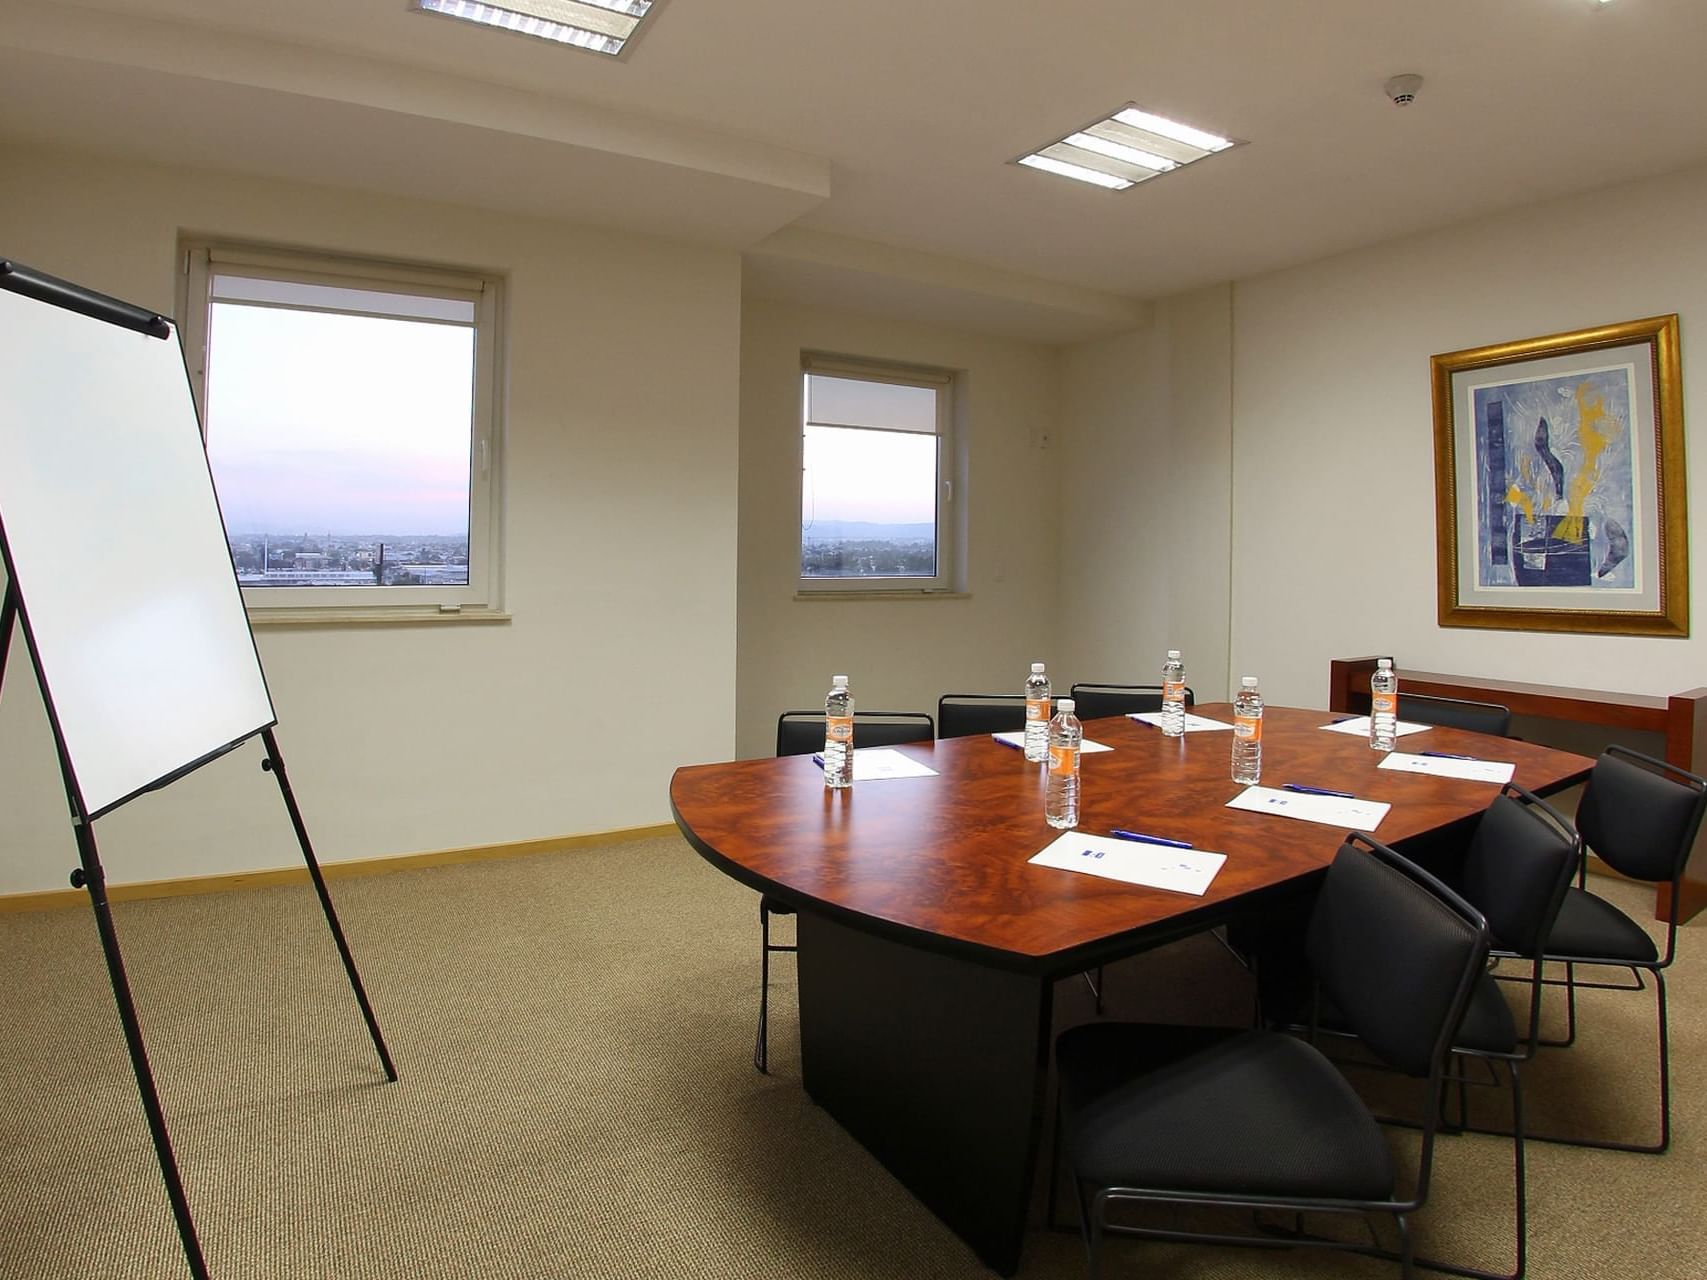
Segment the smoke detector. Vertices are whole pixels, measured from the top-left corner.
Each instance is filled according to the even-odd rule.
[[[1401,74],[1390,78],[1383,87],[1387,95],[1395,105],[1402,107],[1413,102],[1423,82],[1422,77],[1416,74]]]

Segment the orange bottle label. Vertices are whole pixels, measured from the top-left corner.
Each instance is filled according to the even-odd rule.
[[[850,745],[853,740],[853,717],[826,717],[826,741]]]
[[[1396,715],[1397,707],[1397,693],[1372,693],[1372,715]]]
[[[1049,771],[1059,776],[1071,776],[1077,772],[1079,751],[1076,747],[1069,746],[1051,745],[1049,749]]]
[[[1026,710],[1026,718],[1027,722],[1047,721],[1051,718],[1049,712],[1050,698],[1027,699],[1025,704]]]
[[[1183,680],[1177,681],[1163,681],[1163,694],[1164,700],[1183,699],[1185,685]]]
[[[1240,739],[1260,743],[1261,735],[1261,716],[1255,717],[1235,716],[1234,727],[1235,736]]]

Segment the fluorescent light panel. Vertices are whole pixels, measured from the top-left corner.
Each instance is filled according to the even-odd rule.
[[[1113,115],[1075,132],[1017,161],[1021,164],[1119,191],[1236,145],[1234,141],[1142,110],[1130,104]]]
[[[480,3],[475,0],[411,0],[411,7],[425,12],[506,30],[613,56],[620,55],[635,37],[637,30],[654,5],[654,0],[506,0],[501,4]]]

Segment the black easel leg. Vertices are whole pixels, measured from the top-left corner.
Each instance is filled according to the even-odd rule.
[[[397,1081],[397,1073],[390,1056],[338,919],[303,821],[289,784],[273,731],[269,728],[263,731],[262,736],[267,755],[262,764],[263,769],[272,772],[278,784],[328,924],[341,956],[348,978],[389,1081]]]
[[[12,584],[8,582],[3,600],[0,604],[0,678],[3,678],[9,646],[17,610],[16,597]]]
[[[74,822],[82,869],[71,878],[75,887],[88,888],[112,985],[147,1121],[187,1261],[194,1280],[208,1280],[208,1273],[185,1195],[142,1036],[111,915],[101,866],[91,830],[86,820]]]

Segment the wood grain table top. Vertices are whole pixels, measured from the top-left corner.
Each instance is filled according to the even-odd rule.
[[[1328,865],[1346,833],[1337,827],[1225,808],[1244,787],[1230,780],[1230,732],[1209,730],[1170,739],[1148,724],[1117,717],[1085,722],[1085,737],[1114,749],[1081,756],[1081,832],[1099,834],[1124,826],[1228,855],[1208,892],[1200,898],[1029,864],[1059,833],[1043,821],[1043,769],[985,734],[895,748],[938,771],[935,777],[860,782],[840,793],[824,788],[821,770],[809,755],[680,767],[670,782],[671,809],[685,837],[702,855],[736,879],[776,898],[915,945],[1028,972],[1063,973],[1213,924],[1256,895],[1298,886]],[[1497,786],[1376,768],[1382,757],[1361,737],[1321,730],[1337,716],[1323,711],[1268,707],[1264,717],[1262,782],[1325,787],[1393,805],[1373,834],[1390,845],[1482,812],[1497,792]],[[1402,738],[1400,749],[1448,752],[1513,762],[1517,784],[1543,795],[1582,780],[1594,762],[1584,757],[1523,742],[1440,728]],[[1228,703],[1193,707],[1196,715],[1231,723]]]

